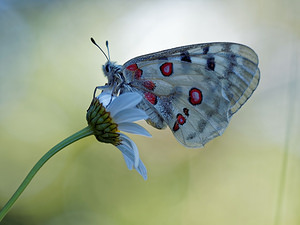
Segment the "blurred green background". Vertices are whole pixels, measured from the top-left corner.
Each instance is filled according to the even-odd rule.
[[[105,40],[109,40],[112,60],[122,64],[129,59],[139,55],[178,46],[196,43],[218,41],[238,42],[251,46],[258,54],[260,59],[261,81],[257,90],[248,102],[233,118],[224,135],[213,140],[202,149],[186,149],[177,142],[169,130],[157,131],[144,122],[140,123],[150,131],[154,138],[131,136],[138,146],[141,157],[148,170],[149,179],[145,182],[136,171],[129,171],[120,153],[115,147],[97,142],[94,137],[89,137],[68,147],[49,161],[37,175],[2,223],[8,225],[100,224],[145,225],[220,225],[273,225],[276,211],[284,151],[288,151],[287,175],[284,180],[284,192],[279,224],[292,225],[300,224],[300,151],[299,144],[300,122],[299,80],[300,44],[300,2],[296,0],[256,0],[252,1],[226,0],[210,0],[180,1],[168,0],[136,1],[90,0],[86,1],[56,0],[28,0],[24,1],[0,0],[0,207],[3,206],[38,159],[55,144],[86,125],[85,114],[91,100],[94,87],[106,83],[101,67],[105,62],[104,56],[89,40],[92,36],[104,48]]]

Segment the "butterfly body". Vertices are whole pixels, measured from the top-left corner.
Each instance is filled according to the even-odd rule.
[[[126,92],[139,92],[145,99],[137,106],[146,111],[149,117],[147,122],[158,129],[164,128],[168,125],[179,142],[188,147],[201,147],[210,140],[222,134],[227,126],[232,115],[246,102],[258,85],[260,74],[258,67],[258,58],[254,51],[248,47],[240,44],[219,42],[221,43],[213,43],[190,45],[166,50],[137,57],[126,62],[123,66],[117,65],[109,60],[103,67],[103,71],[108,79],[108,87],[115,94],[120,94]]]

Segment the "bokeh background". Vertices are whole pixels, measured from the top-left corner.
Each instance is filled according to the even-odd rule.
[[[300,44],[300,2],[296,0],[250,0],[246,1],[232,0],[188,0],[184,1],[166,0],[138,1],[90,0],[84,1],[72,0],[28,0],[24,1],[0,0],[0,208],[4,205],[28,172],[41,156],[59,141],[86,126],[85,114],[91,100],[94,88],[106,82],[100,67],[106,62],[104,56],[89,40],[92,36],[105,49],[104,41],[109,40],[112,60],[122,64],[135,56],[182,45],[205,42],[222,41],[238,42],[251,46],[260,57],[261,81],[257,90],[248,102],[233,118],[224,135],[213,140],[202,149],[186,149],[177,142],[169,130],[157,131],[144,122],[139,123],[150,131],[153,137],[149,138],[130,135],[139,147],[141,157],[148,170],[149,179],[145,182],[136,171],[129,171],[120,153],[115,147],[97,142],[94,137],[89,137],[68,147],[49,161],[37,175],[2,223],[6,225],[45,225],[70,224],[75,225],[90,224],[196,225],[200,224],[213,225],[269,225],[278,224],[293,225],[300,224],[300,150],[299,146],[300,120],[299,82]],[[286,175],[282,178],[283,162],[286,156]],[[283,188],[282,201],[278,200],[280,195],[280,183]]]

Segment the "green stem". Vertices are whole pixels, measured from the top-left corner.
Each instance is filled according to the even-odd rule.
[[[89,126],[87,126],[87,127],[79,131],[65,139],[56,145],[47,152],[35,165],[28,174],[19,187],[13,195],[1,210],[0,213],[0,223],[4,217],[8,212],[15,202],[19,197],[28,185],[32,179],[42,166],[53,156],[58,152],[64,148],[72,143],[77,141],[78,140],[93,134],[93,129]]]
[[[288,97],[287,104],[287,111],[288,113],[287,118],[285,140],[284,147],[284,151],[282,160],[281,173],[279,183],[278,195],[274,220],[274,225],[278,225],[282,223],[283,219],[283,210],[282,212],[283,207],[285,191],[287,183],[288,169],[290,146],[290,141],[292,130],[294,124],[296,112],[296,105],[294,101],[294,96],[298,96],[299,87],[297,87],[299,83],[297,80],[297,75],[299,72],[297,71],[298,67],[296,66],[296,71],[289,74],[289,84],[287,88],[288,93],[287,96]],[[292,63],[299,61],[296,54]],[[294,66],[298,64],[293,64]]]
[[[284,153],[282,161],[281,171],[279,187],[278,194],[277,202],[276,207],[274,224],[277,225],[281,224],[280,223],[281,216],[282,212],[282,208],[284,193],[286,183],[287,177],[286,179],[288,163],[288,158],[289,152],[287,147],[286,146]]]

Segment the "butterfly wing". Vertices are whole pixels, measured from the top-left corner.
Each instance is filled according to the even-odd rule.
[[[139,107],[145,110],[149,116],[148,122],[153,126],[160,129],[168,125],[179,142],[188,147],[201,147],[210,140],[222,134],[227,126],[232,115],[246,102],[258,85],[260,74],[258,67],[258,58],[254,51],[248,47],[243,45],[232,43],[209,43],[203,44],[185,46],[137,57],[125,63],[123,67],[123,73],[126,83],[121,90],[122,92],[131,91],[136,91],[145,97]]]

